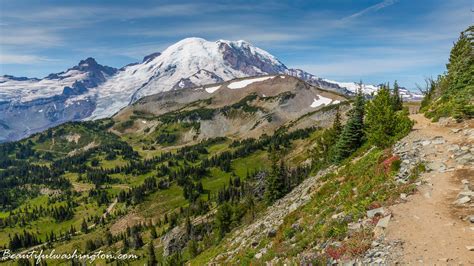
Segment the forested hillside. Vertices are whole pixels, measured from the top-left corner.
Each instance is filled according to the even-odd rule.
[[[453,117],[458,120],[474,118],[474,53],[473,49],[474,41],[474,26],[471,26],[459,35],[461,36],[454,45],[451,51],[448,64],[446,65],[447,71],[436,79],[431,79],[427,81],[427,87],[424,91],[425,96],[422,102],[422,110],[425,111],[427,117],[437,120],[441,117]]]

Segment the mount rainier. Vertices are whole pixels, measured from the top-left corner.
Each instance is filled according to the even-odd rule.
[[[20,77],[5,75],[0,77],[0,142],[20,139],[34,133],[68,121],[89,120],[109,117],[124,107],[143,97],[165,91],[174,90],[218,83],[237,78],[275,74],[285,74],[297,77],[311,84],[324,89],[346,94],[354,93],[358,86],[356,83],[341,83],[320,78],[301,70],[288,68],[273,55],[244,41],[231,41],[221,40],[213,42],[198,38],[187,38],[172,45],[161,53],[154,53],[145,57],[142,62],[131,64],[119,69],[101,65],[91,58],[80,61],[78,65],[63,72],[49,75],[43,79]],[[403,89],[401,93],[406,99],[418,99],[420,96]],[[377,86],[363,85],[363,91],[369,94],[377,90]]]

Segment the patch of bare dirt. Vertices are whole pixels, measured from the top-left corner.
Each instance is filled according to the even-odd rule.
[[[73,142],[77,144],[79,141],[81,137],[81,135],[77,134],[73,134],[69,135],[66,135],[65,137],[68,142]]]
[[[144,218],[137,214],[132,212],[128,214],[121,218],[112,225],[110,229],[110,232],[114,235],[118,234],[122,232],[128,227],[130,227],[138,224],[145,220],[144,219]]]

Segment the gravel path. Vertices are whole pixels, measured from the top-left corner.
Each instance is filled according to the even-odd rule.
[[[407,197],[406,202],[389,207],[392,217],[385,234],[385,243],[402,243],[393,248],[388,262],[406,264],[424,264],[428,265],[441,264],[453,264],[474,265],[474,169],[474,129],[472,121],[462,124],[440,125],[440,123],[432,123],[421,115],[411,115],[416,122],[413,131],[403,140],[407,147],[417,146],[419,150],[419,156],[426,164],[428,171],[421,175],[422,184],[418,186],[418,193]]]

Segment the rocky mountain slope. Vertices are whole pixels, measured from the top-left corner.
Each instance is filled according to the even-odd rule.
[[[237,78],[274,74],[284,74],[297,77],[315,86],[340,93],[350,94],[355,91],[354,84],[337,83],[320,78],[301,70],[288,68],[273,55],[244,41],[229,41],[221,40],[213,42],[198,38],[187,38],[167,48],[161,53],[154,53],[145,57],[142,62],[127,65],[119,70],[101,65],[91,58],[82,61],[76,66],[64,72],[52,74],[42,79],[18,78],[10,76],[1,76],[0,81],[0,141],[5,141],[19,139],[52,126],[68,121],[109,117],[127,105],[136,101],[142,97],[164,91],[177,90],[222,82]],[[365,86],[372,91],[376,89],[372,86]]]
[[[237,79],[226,82],[201,87],[164,92],[142,98],[135,103],[123,109],[113,118],[118,126],[119,130],[118,134],[135,133],[153,135],[162,126],[178,122],[197,123],[185,132],[180,132],[179,140],[185,142],[192,140],[198,141],[216,137],[249,138],[256,138],[264,134],[273,134],[278,128],[285,126],[292,130],[314,126],[325,127],[331,124],[336,105],[341,107],[341,113],[349,107],[345,96],[329,91],[322,90],[299,79],[288,75],[271,75],[265,76]]]
[[[95,102],[91,99],[85,98],[77,99],[73,105],[70,99],[78,95],[81,96],[92,88],[101,84],[116,73],[118,69],[100,65],[92,57],[79,62],[79,64],[71,68],[66,71],[49,75],[43,79],[38,79],[20,78],[9,76],[0,77],[0,142],[19,139],[59,124],[70,121],[80,120],[90,116],[95,107]]]

